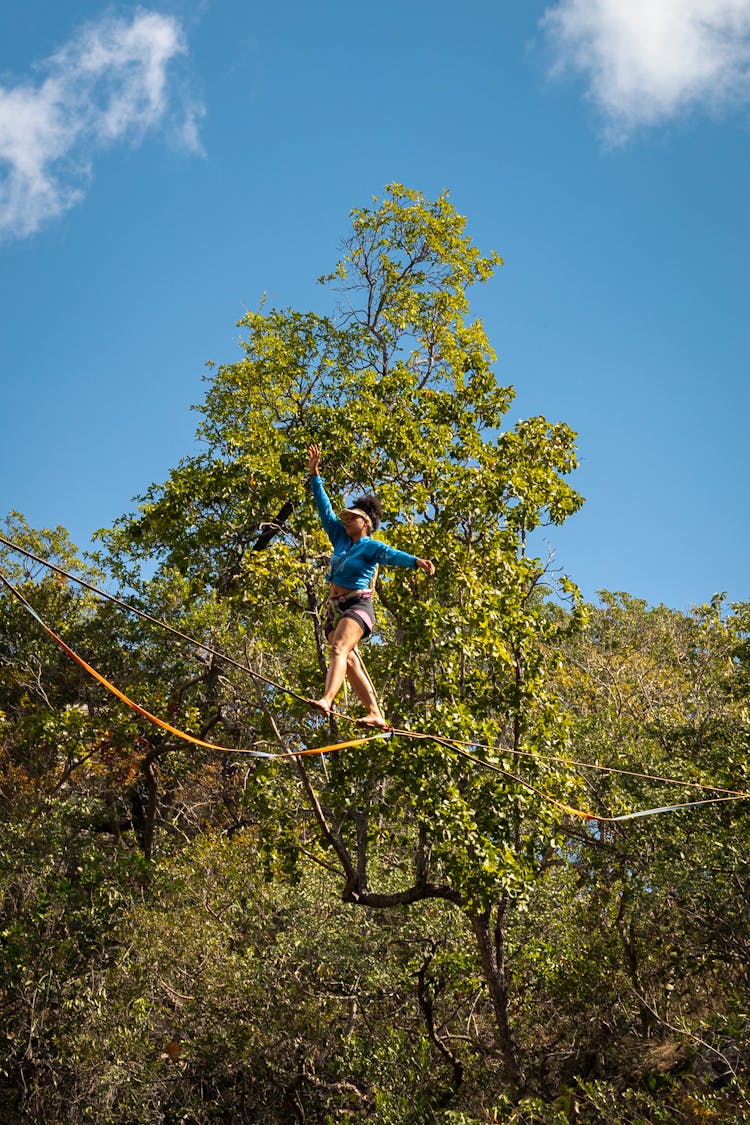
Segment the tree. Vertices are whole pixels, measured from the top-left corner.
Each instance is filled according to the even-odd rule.
[[[687,615],[610,593],[590,608],[533,553],[536,528],[561,521],[581,503],[566,479],[575,466],[574,434],[539,417],[506,426],[512,390],[495,383],[493,352],[480,323],[469,319],[468,289],[491,276],[500,259],[477,251],[446,195],[433,202],[394,184],[371,209],[355,211],[339,265],[322,280],[334,296],[326,313],[261,308],[242,319],[247,335],[239,362],[212,368],[201,413],[201,447],[103,536],[97,570],[81,560],[61,528],[35,533],[14,515],[7,536],[85,578],[119,580],[130,601],[199,639],[195,647],[2,551],[3,569],[68,642],[135,699],[179,727],[237,748],[292,751],[285,761],[268,762],[197,748],[152,727],[74,667],[4,587],[0,591],[0,1038],[5,1089],[37,1120],[213,1120],[252,1115],[268,1122],[357,1118],[389,1123],[559,1122],[745,1120],[748,1043],[747,811],[741,800],[615,825],[566,815],[565,801],[607,816],[698,795],[645,775],[746,790],[750,609],[715,600]],[[294,751],[362,734],[345,716],[328,725],[304,701],[320,691],[326,655],[321,629],[327,549],[301,477],[312,440],[323,446],[328,490],[372,488],[384,504],[390,543],[436,559],[437,576],[388,571],[378,578],[379,624],[366,658],[396,732],[325,758],[295,758]]]
[[[732,1080],[747,1071],[748,1027],[744,1014],[748,985],[748,808],[745,801],[729,800],[612,825],[578,823],[569,834],[565,859],[539,889],[514,941],[524,952],[519,970],[525,980],[526,1010],[550,1086],[587,1078],[650,1083],[663,1090],[677,1076],[727,1089],[733,1120],[742,1120],[743,1089]],[[566,658],[558,681],[571,716],[570,753],[587,779],[589,804],[615,814],[747,792],[747,698],[743,667],[747,650],[747,606],[727,607],[719,596],[687,613],[603,591],[600,604],[588,608],[588,628],[566,644]]]
[[[508,912],[527,895],[560,833],[560,814],[509,776],[523,768],[536,784],[570,796],[578,782],[554,765],[521,755],[564,744],[565,719],[550,686],[561,637],[578,621],[548,613],[542,592],[556,581],[529,551],[529,534],[546,522],[560,524],[582,501],[564,478],[576,467],[573,431],[538,416],[502,429],[514,392],[496,383],[493,352],[480,321],[469,321],[468,287],[489,279],[501,259],[479,253],[445,194],[432,202],[398,184],[370,209],[356,210],[339,265],[321,280],[339,295],[330,314],[261,308],[239,322],[248,332],[241,361],[214,369],[201,411],[202,452],[181,462],[163,485],[152,486],[135,515],[123,518],[106,538],[110,566],[137,582],[134,559],[158,560],[155,583],[183,585],[191,607],[206,606],[205,628],[215,644],[307,696],[319,682],[326,658],[319,620],[324,597],[321,566],[327,547],[306,506],[301,470],[311,440],[323,448],[326,475],[334,490],[346,485],[377,491],[387,517],[390,543],[435,558],[439,573],[429,584],[418,575],[381,573],[377,589],[384,614],[368,660],[394,723],[469,742],[507,775],[483,769],[435,742],[401,739],[345,754],[329,766],[296,764],[296,774],[262,766],[249,771],[241,795],[246,819],[262,821],[267,862],[293,868],[301,856],[340,868],[344,902],[377,910],[435,898],[466,917],[487,984],[506,1081],[519,1090],[525,1079],[512,1025],[505,941]],[[297,701],[268,686],[251,692],[235,671],[222,668],[211,703],[230,733],[272,737],[288,751],[327,739],[319,721]],[[251,549],[265,526],[290,498],[297,509],[267,553]],[[371,854],[390,857],[375,883]],[[558,587],[575,602],[575,587],[563,578]]]

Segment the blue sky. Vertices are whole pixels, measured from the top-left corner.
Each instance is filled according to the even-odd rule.
[[[511,420],[539,413],[577,429],[582,463],[574,482],[588,500],[580,513],[547,536],[557,563],[592,597],[598,588],[616,589],[683,610],[724,590],[734,600],[748,599],[747,459],[750,233],[747,217],[750,171],[750,0],[466,0],[365,5],[183,0],[137,6],[29,0],[0,8],[0,352],[3,396],[0,417],[0,512],[18,508],[35,527],[65,525],[78,545],[133,506],[133,500],[191,450],[206,361],[228,362],[239,356],[237,320],[266,293],[271,304],[324,309],[327,298],[314,279],[334,264],[350,213],[395,180],[433,196],[446,187],[479,247],[500,251],[507,264],[472,301],[498,354],[497,379],[517,388]]]

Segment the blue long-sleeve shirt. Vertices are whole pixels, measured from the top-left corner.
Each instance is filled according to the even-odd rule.
[[[366,536],[355,541],[349,537],[342,521],[336,517],[320,475],[311,475],[310,480],[312,494],[321,523],[333,547],[333,551],[327,581],[346,589],[358,590],[368,588],[372,580],[376,567],[380,564],[409,568],[417,568],[417,557]]]

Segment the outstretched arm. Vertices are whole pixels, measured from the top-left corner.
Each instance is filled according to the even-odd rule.
[[[430,560],[417,557],[407,552],[392,547],[382,542],[373,540],[374,556],[378,563],[389,566],[395,566],[404,568],[421,569],[431,576],[435,574],[435,564]]]

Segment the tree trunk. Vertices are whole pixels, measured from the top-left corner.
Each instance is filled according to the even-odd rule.
[[[494,934],[491,929],[491,910],[477,914],[469,911],[468,916],[475,936],[483,971],[488,988],[495,1016],[497,1044],[503,1060],[505,1079],[518,1095],[523,1092],[525,1080],[521,1066],[517,1042],[509,1019],[509,987],[505,951],[505,929],[509,900],[506,895],[496,909]]]

